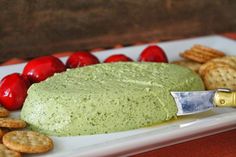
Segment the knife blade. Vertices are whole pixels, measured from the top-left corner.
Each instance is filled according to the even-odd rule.
[[[178,109],[177,116],[185,115],[194,114],[202,112],[207,111],[215,107],[236,107],[236,92],[229,90],[231,89],[222,88],[220,89],[209,91],[172,91],[171,94],[173,97],[176,103],[176,105]]]

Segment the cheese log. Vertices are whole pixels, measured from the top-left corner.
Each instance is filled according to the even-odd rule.
[[[162,63],[153,63],[121,62],[119,63],[111,63],[101,64],[73,69],[70,69],[65,72],[55,75],[40,83],[33,84],[28,91],[28,95],[21,111],[21,118],[27,122],[31,129],[51,135],[62,136],[87,135],[96,134],[116,132],[141,128],[151,126],[170,119],[176,117],[177,109],[174,100],[169,91],[204,90],[203,82],[199,76],[191,70],[177,65]]]

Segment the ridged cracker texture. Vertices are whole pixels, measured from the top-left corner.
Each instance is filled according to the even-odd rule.
[[[44,135],[37,132],[29,131],[13,131],[8,133],[3,136],[3,143],[9,148],[16,151],[24,153],[42,153],[47,152],[53,148],[53,141],[48,137]]]
[[[187,59],[192,60],[196,62],[203,63],[205,63],[215,58],[221,57],[225,56],[224,52],[222,52],[218,50],[201,45],[194,45],[193,47],[188,50],[187,50],[180,54],[182,57]]]
[[[18,119],[8,118],[0,118],[0,127],[9,128],[13,128],[18,129],[27,127],[26,126],[26,122],[22,120]]]

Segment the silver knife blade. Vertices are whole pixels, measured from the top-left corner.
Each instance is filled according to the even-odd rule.
[[[171,94],[173,97],[176,103],[176,105],[178,109],[177,115],[179,116],[182,115],[186,115],[193,114],[206,111],[211,109],[215,107],[215,106],[213,103],[213,98],[215,94],[216,91],[178,91],[176,92],[175,91],[171,92]]]

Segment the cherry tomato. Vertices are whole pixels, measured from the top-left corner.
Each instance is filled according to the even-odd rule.
[[[99,62],[98,58],[90,53],[86,52],[75,52],[77,53],[73,53],[68,59],[66,63],[66,65],[68,68],[72,68],[81,67],[89,65],[98,64]]]
[[[121,54],[115,54],[117,55],[112,55],[109,57],[105,59],[104,63],[117,62],[126,62],[131,61],[133,60],[125,55]]]
[[[21,108],[24,102],[27,95],[27,91],[29,87],[28,83],[23,76],[17,73],[13,73],[13,74],[8,75],[3,78],[0,83],[0,103],[7,109],[12,111],[13,110],[17,110]]]
[[[23,73],[23,75],[27,76],[31,83],[34,83],[42,81],[51,76],[55,73],[57,73],[62,72],[66,70],[66,68],[62,61],[57,58],[53,56],[44,56],[42,57],[36,58],[28,62],[24,68]]]
[[[151,45],[144,49],[140,55],[138,60],[140,61],[149,62],[166,62],[167,64],[168,60],[168,59],[163,49],[158,46],[154,45]]]

